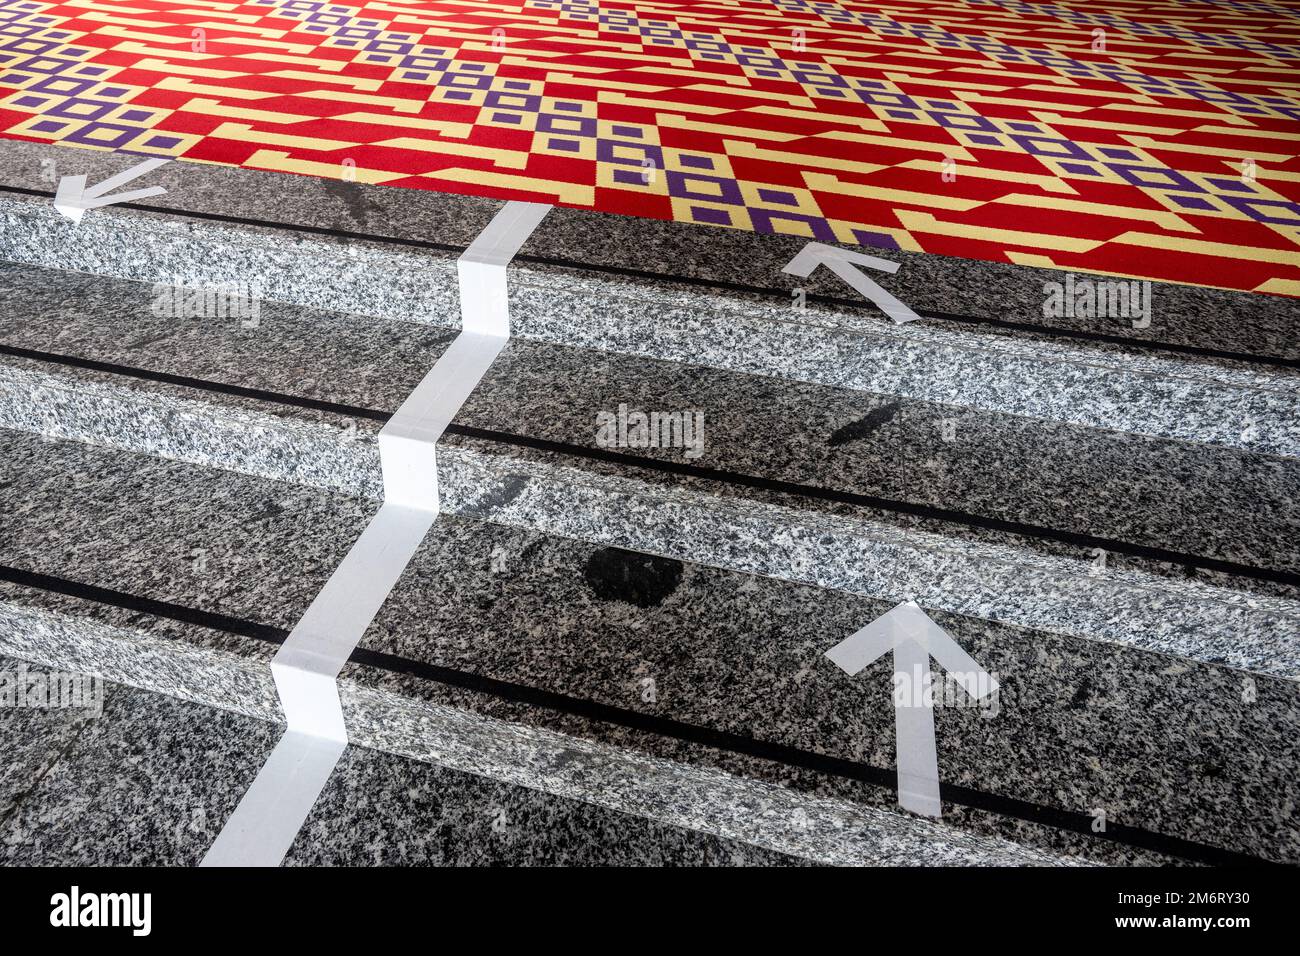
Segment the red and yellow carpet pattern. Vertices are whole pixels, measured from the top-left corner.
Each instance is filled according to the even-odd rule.
[[[0,136],[409,187],[551,202],[621,213],[871,245],[1300,296],[1300,3],[981,0],[697,0],[646,2],[635,0],[243,0],[0,0]]]

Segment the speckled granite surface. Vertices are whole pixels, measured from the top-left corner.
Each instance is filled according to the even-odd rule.
[[[110,589],[279,628],[292,627],[345,555],[373,513],[377,504],[281,482],[272,482],[145,456],[49,440],[20,432],[0,431],[0,487],[6,503],[0,514],[0,564],[25,572],[50,575],[78,584]]]
[[[194,388],[0,355],[0,427],[239,472],[252,476],[336,491],[350,497],[381,499],[382,481],[377,443],[380,423],[352,415],[298,408]]]
[[[4,759],[0,763],[0,820],[6,820],[32,788],[58,761],[63,753],[72,746],[89,721],[97,719],[93,709],[19,707],[14,705],[18,686],[28,674],[43,680],[51,673],[48,669],[14,658],[0,657],[0,679],[6,686],[4,702],[0,707],[0,747]]]
[[[896,601],[911,596],[926,606],[1062,634],[1074,635],[1292,678],[1300,674],[1300,611],[1294,598],[1235,589],[1136,570],[1106,568],[1083,557],[1059,557],[1006,544],[943,535],[877,521],[805,511],[597,473],[446,444],[439,455],[439,485],[444,511],[540,530],[551,534]]]
[[[151,285],[0,263],[0,351],[0,410],[0,427],[33,431],[375,498],[382,496],[376,438],[384,414],[396,409],[442,354],[454,330],[264,303],[255,328],[245,328],[237,318],[172,318],[154,314]]]
[[[696,365],[896,395],[1081,424],[1292,455],[1300,450],[1300,375],[1293,369],[1134,352],[1119,346],[991,334],[975,326],[853,321],[846,314],[812,302],[804,311],[769,299],[680,284],[642,288],[633,278],[596,275],[579,269],[541,268],[518,262],[512,266],[510,301],[514,332],[522,337]]]
[[[515,333],[527,337],[1073,422],[1294,455],[1300,453],[1300,378],[1295,369],[1125,346],[1039,336],[977,324],[929,321],[898,327],[869,313],[818,298],[796,312],[782,284],[774,293],[737,291],[734,270],[766,269],[791,251],[787,239],[682,227],[670,265],[707,284],[651,279],[609,269],[629,256],[657,260],[662,225],[593,215],[585,227],[560,214],[553,232],[542,231],[510,269]],[[219,197],[242,192],[242,172],[178,165],[169,167],[177,195],[192,187],[192,198],[169,200],[187,215],[114,208],[94,211],[76,228],[53,212],[47,197],[0,192],[0,257],[148,281],[199,278],[214,281],[259,277],[266,298],[452,327],[459,321],[453,259],[497,207],[463,200],[419,198],[408,217],[386,205],[397,191],[334,184],[358,190],[349,203],[330,194],[325,184],[303,185],[300,178],[253,173],[246,196],[228,203],[242,209],[286,182],[286,199],[265,202],[288,228],[218,222],[206,214],[226,214]],[[1200,349],[1278,351],[1295,301],[1243,295],[1223,302],[1204,290],[1189,290],[1188,302],[1160,311],[1163,327],[1191,328],[1208,321],[1210,329],[1189,333]],[[922,256],[899,275],[943,303],[984,296],[1001,310],[1018,301],[1015,315],[1041,308],[1043,272]],[[370,239],[320,233],[319,221],[393,220]],[[548,244],[567,257],[580,237],[599,267],[555,265],[544,251]],[[23,184],[39,176],[39,150],[14,154]]]
[[[772,866],[805,865],[806,861],[752,846],[453,770],[352,746],[346,751],[284,861],[285,866]]]
[[[887,770],[892,764],[893,730],[888,663],[848,680],[822,657],[825,650],[891,606],[888,602],[737,574],[443,517],[361,643],[362,649],[717,731]],[[944,707],[937,712],[943,781],[1084,815],[1103,808],[1111,821],[1271,859],[1300,860],[1300,834],[1286,781],[1295,774],[1298,684],[936,612],[936,618],[1004,683],[997,714],[983,716],[978,708]],[[648,750],[657,757],[719,766],[718,757],[636,726],[611,729],[604,718],[560,712],[525,695],[513,701],[484,695],[477,683],[451,690],[427,668],[400,675],[352,663],[343,678],[548,729]],[[838,777],[812,786],[817,795],[888,806],[890,790]],[[788,784],[791,768],[731,757],[720,768]],[[532,771],[545,779],[564,770],[542,762]]]
[[[702,844],[713,861],[752,864],[787,854],[840,865],[1061,865],[1075,860],[1007,842],[1008,837],[984,836],[845,801],[796,792],[749,778],[647,756],[643,749],[613,747],[517,722],[498,721],[471,710],[431,704],[400,690],[390,693],[350,680],[341,687],[350,736],[355,743],[455,768],[575,801],[594,802],[605,810],[581,809],[581,820],[603,820],[602,831],[628,826],[640,834],[685,828],[697,831],[687,842],[697,850]],[[96,631],[112,631],[65,606],[60,614],[33,611],[23,621],[34,629],[18,652],[66,668],[69,661],[89,671],[143,682],[143,686],[276,722],[278,707],[265,660],[253,675],[241,676],[231,658],[197,667],[173,646],[158,656],[171,657],[173,670],[157,666],[133,634],[118,632],[116,647]],[[337,855],[314,841],[318,835],[346,833],[363,864],[379,853],[427,856],[441,851],[431,835],[409,834],[398,843],[392,814],[406,803],[402,793],[417,798],[409,813],[427,818],[431,789],[408,790],[404,785],[419,777],[447,780],[447,772],[409,765],[398,774],[405,783],[397,795],[370,793],[371,815],[342,823],[317,815],[298,856],[341,863]],[[546,799],[529,792],[506,803],[533,818],[551,813]],[[463,847],[464,862],[480,862],[493,855],[493,848]],[[514,847],[551,860],[562,852],[532,843]],[[271,700],[231,699],[231,689]],[[622,810],[645,817],[630,824]],[[596,846],[563,850],[596,854]],[[358,786],[354,775],[338,786]],[[359,835],[368,835],[364,846],[356,844]],[[561,819],[557,829],[573,831]]]
[[[830,592],[641,556],[631,558],[555,538],[492,547],[468,570],[462,560],[490,535],[536,534],[460,522],[475,533],[408,604],[391,600],[383,639],[368,650],[573,694],[682,721],[730,721],[725,730],[798,748],[819,746],[825,724],[843,732],[846,761],[888,768],[887,686],[874,711],[860,706],[858,685],[817,698],[781,682],[785,665],[820,661],[812,641],[790,652],[782,632],[836,625],[838,639],[886,607],[903,585],[928,604],[1040,628],[1036,633],[954,616],[953,633],[1029,674],[1007,685],[1035,704],[1003,735],[970,711],[941,711],[945,781],[1084,814],[1100,809],[1119,822],[1270,859],[1297,860],[1292,811],[1277,801],[1294,769],[1293,683],[1052,635],[1062,630],[1295,677],[1296,603],[1285,588],[1231,591],[1214,581],[1180,581],[1120,562],[1094,578],[1084,557],[1048,552],[1028,565],[995,539],[958,549],[920,525],[884,533],[840,509],[775,521],[776,500],[722,501],[681,481],[657,488],[652,480],[555,467],[547,459],[452,441],[442,456],[449,506],[503,521],[830,586]],[[645,401],[680,397],[718,424],[729,470],[899,491],[889,445],[915,451],[931,504],[953,496],[983,508],[1292,568],[1286,535],[1295,525],[1289,462],[1217,449],[1207,456],[1249,485],[1247,492],[1207,479],[1210,469],[1187,447],[1125,436],[1104,456],[1085,440],[1042,461],[1054,426],[956,410],[955,441],[973,428],[980,461],[1033,477],[1019,498],[969,467],[975,451],[933,446],[934,406],[817,389],[679,368],[649,384],[643,362],[565,365],[544,347],[517,345],[551,371],[551,422],[530,416],[526,390],[548,387],[527,361],[505,369],[472,412],[500,428],[502,405],[544,437],[592,435],[594,413],[626,389]],[[1120,862],[1154,861],[1159,851],[1105,843],[966,808],[954,808],[952,826],[927,830],[889,810],[889,789],[472,693],[358,664],[348,670],[343,700],[359,740],[577,798],[739,840],[836,862],[964,862],[1035,858],[997,841],[1006,835],[1041,850]],[[280,629],[289,628],[370,515],[374,504],[146,459],[3,436],[12,468],[0,478],[36,505],[0,518],[2,539],[27,572],[80,575],[76,580]],[[1295,441],[1294,381],[1226,363],[1142,359],[1134,371],[1099,349],[1101,372],[1076,356],[1020,395],[1008,395],[1007,363],[1062,359],[1059,347],[984,337],[974,346],[918,327],[894,347],[937,351],[881,372],[901,395],[923,386],[959,405],[1026,410],[1276,453]],[[233,398],[196,402],[178,386],[125,385],[94,372],[76,376],[76,396],[60,405],[60,382],[25,360],[6,364],[11,407],[51,405],[53,421],[79,421],[75,435],[157,435],[145,449],[167,455],[187,415],[203,436],[184,438],[206,465],[234,456],[243,470],[356,491],[365,481],[318,482],[312,468],[337,474],[365,455],[334,443],[325,413],[277,413],[271,450],[258,460],[263,414]],[[213,694],[252,714],[267,708],[266,684],[255,675],[269,648],[246,654],[242,638],[101,604],[84,616],[77,599],[12,582],[0,586],[0,640],[58,662],[65,650],[201,700],[210,692],[193,684],[218,674]],[[710,332],[708,321],[675,329],[660,314],[635,333],[669,356],[689,355]],[[536,561],[558,580],[515,573],[524,591],[505,594],[472,574]],[[546,324],[562,290],[540,271],[524,321]],[[833,380],[862,356],[848,349],[819,370],[795,360],[795,381]],[[248,364],[237,346],[202,357],[214,374]],[[476,642],[450,625],[426,632],[451,607],[481,628]],[[69,337],[111,353],[91,314]],[[870,336],[820,328],[809,352]],[[780,349],[788,322],[771,314],[753,328]],[[755,359],[726,353],[730,339],[697,361],[722,367]],[[168,344],[140,342],[151,364],[173,361]],[[258,372],[293,388],[293,361]],[[286,285],[277,295],[323,305],[330,299]],[[293,316],[305,356],[318,346],[302,316]],[[1270,515],[1256,527],[1231,522],[1255,504]],[[384,400],[384,383],[365,380],[356,394]],[[1177,520],[1190,510],[1215,516],[1193,529]],[[727,670],[734,657],[756,677],[750,684]],[[559,335],[593,336],[583,316]],[[207,421],[215,407],[233,422],[224,433]],[[1169,502],[1123,500],[1135,487]],[[376,285],[343,307],[366,309]],[[941,353],[947,363],[939,376],[924,364]],[[293,257],[272,259],[294,281]],[[656,672],[680,695],[665,701]],[[455,595],[429,612],[428,594]],[[988,375],[947,377],[979,365]],[[146,412],[127,413],[133,391]]]
[[[127,687],[107,683],[103,712],[0,708],[4,765],[0,794],[0,864],[24,866],[193,866],[201,860],[282,732],[277,725]],[[353,746],[345,754],[287,858],[286,865],[319,865],[767,866],[800,865],[806,862],[748,845]],[[24,662],[0,657],[0,670],[17,670]]]
[[[164,287],[0,261],[0,345],[217,384],[366,409],[395,410],[432,367],[455,335],[457,330],[260,300],[255,318],[168,315],[170,282]]]
[[[518,340],[508,347],[457,418],[457,423],[594,449],[597,414],[619,408],[696,411],[705,417],[702,456],[686,458],[680,450],[613,449],[633,458],[664,460],[835,491],[870,495],[1276,569],[1295,570],[1300,472],[1286,460],[939,404]],[[269,304],[258,329],[242,329],[236,320],[159,318],[150,312],[150,286],[0,263],[0,344],[212,383],[212,390],[14,356],[0,363],[0,424],[133,448],[197,463],[222,465],[265,476],[377,495],[376,420],[223,393],[219,388],[260,389],[284,396],[354,406],[377,417],[395,410],[445,348],[451,333],[410,325]],[[1260,516],[1244,528],[1239,517],[1253,511]]]
[[[198,864],[257,772],[281,731],[273,724],[131,688],[109,685],[102,715],[81,720],[74,735],[58,734],[58,722],[68,719],[66,713],[35,711],[25,716],[50,750],[42,768],[30,775],[25,792],[0,814],[0,861],[5,865],[50,866],[186,866]],[[12,745],[7,736],[0,749],[8,760]],[[0,720],[10,722],[13,716],[0,710]]]
[[[818,491],[867,496],[969,515],[1153,547],[1272,570],[1300,571],[1300,460],[1250,454],[1240,450],[1168,440],[869,393],[764,378],[645,359],[515,340],[507,347],[455,418],[456,424],[568,445],[577,453],[610,451],[630,461],[662,462],[723,473],[740,481],[788,482]],[[601,415],[617,416],[621,406],[628,412],[688,412],[702,418],[697,447],[646,448],[611,444],[597,426]],[[799,505],[870,517],[882,514],[866,508],[809,499]],[[711,487],[717,492],[762,497],[762,489],[724,482]],[[916,526],[954,533],[950,524],[917,521]],[[664,484],[690,484],[681,474],[661,474]],[[590,466],[570,454],[565,464]],[[1066,553],[1092,555],[1078,545]]]
[[[0,191],[0,259],[144,282],[201,283],[255,282],[263,298],[317,309],[342,311],[444,326],[459,326],[459,301],[454,252],[380,242],[117,208],[93,211],[78,225],[57,214],[48,200]]]

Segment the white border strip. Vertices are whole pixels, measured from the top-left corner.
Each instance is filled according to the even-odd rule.
[[[509,201],[458,260],[462,331],[378,435],[386,500],[274,657],[271,667],[288,728],[201,863],[205,866],[279,866],[345,749],[348,739],[337,687],[338,675],[435,521],[439,510],[435,444],[510,338],[506,267],[550,209],[549,205]]]

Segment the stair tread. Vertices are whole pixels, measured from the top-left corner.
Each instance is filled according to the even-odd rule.
[[[1276,571],[1292,597],[1300,593],[1300,460],[881,395],[513,339],[455,418],[454,427],[490,431],[503,445],[519,440],[507,453],[673,486],[694,482],[712,492],[775,501],[790,507],[884,520],[896,525],[1044,549],[1048,553],[1091,558],[1093,546],[1117,551],[1114,561],[1152,569],[1160,560],[1146,550],[1240,565],[1239,573]],[[601,433],[600,424],[618,420],[621,406],[628,413],[689,413],[703,417],[699,446],[677,447],[647,448],[618,443],[618,425]],[[490,448],[480,435],[454,430],[443,442]]]
[[[5,787],[0,793],[0,859],[8,866],[191,866],[199,863],[282,732],[272,723],[120,685],[103,684],[103,711],[5,708],[0,714],[6,745]],[[461,865],[802,865],[805,861],[751,845],[364,748],[349,747],[285,858],[290,866]],[[0,672],[48,675],[50,670],[0,657]]]
[[[96,371],[61,362],[65,358],[108,366],[94,379],[128,385],[141,380],[131,373],[169,377],[181,384],[228,386],[363,410],[395,410],[438,359],[458,329],[386,320],[258,300],[256,326],[246,327],[240,316],[161,315],[154,305],[171,287],[0,262],[0,346],[19,354],[40,353],[30,367],[49,367],[67,376]],[[221,393],[210,389],[204,395],[217,402]]]
[[[0,564],[10,569],[272,627],[292,628],[379,507],[372,501],[347,498],[302,486],[125,452],[51,440],[27,433],[0,430],[0,490],[7,502],[0,514]]]
[[[893,602],[604,547],[531,531],[443,514],[399,581],[341,675],[341,696],[356,740],[383,740],[401,753],[438,760],[446,748],[542,789],[615,792],[645,817],[665,814],[663,787],[689,789],[723,788],[739,802],[786,790],[860,813],[890,813],[893,728],[888,663],[849,680],[822,656],[828,648],[890,607]],[[1294,770],[1297,683],[932,610],[935,618],[1005,685],[1006,702],[996,718],[956,706],[938,709],[941,769],[957,832],[978,840],[1007,835],[1041,851],[1148,861],[1222,852],[1295,859],[1284,782]],[[0,565],[114,590],[119,596],[52,592],[38,580],[12,581],[0,590],[0,650],[73,665],[150,653],[172,662],[138,679],[146,686],[275,718],[274,694],[263,665],[359,532],[375,504],[185,464],[12,433],[3,436],[6,462],[28,462],[26,480],[9,479]],[[1117,827],[1140,831],[1130,842],[1087,838],[1088,813],[1106,807]],[[118,627],[125,635],[112,650],[76,635],[76,621]],[[182,631],[187,609],[225,616]],[[629,797],[627,767],[654,767]],[[135,646],[141,632],[165,637],[163,648]],[[205,571],[186,559],[195,546],[208,554]],[[63,622],[47,632],[31,625],[34,615]],[[508,741],[520,734],[534,742],[521,754]],[[100,617],[103,604],[126,616],[125,622]],[[186,662],[202,651],[206,670],[191,670]],[[112,660],[122,673],[140,665]]]

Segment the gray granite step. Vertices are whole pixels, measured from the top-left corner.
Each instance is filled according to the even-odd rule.
[[[899,327],[846,295],[846,287],[822,271],[805,280],[780,272],[804,240],[555,209],[510,267],[512,320],[518,336],[803,382],[1295,456],[1300,450],[1300,356],[1288,331],[1295,315],[1294,299],[1167,285],[1154,288],[1152,323],[1135,329],[1127,320],[1044,319],[1044,284],[1063,279],[1058,271],[981,263],[893,250],[883,254],[906,264],[896,275],[875,278],[924,314],[924,320]],[[50,173],[86,172],[95,178],[126,165],[124,157],[7,141],[0,146],[0,259],[149,282],[254,282],[265,299],[450,327],[459,321],[454,260],[501,205],[489,200],[180,163],[159,169],[149,180],[170,190],[146,204],[94,210],[76,227],[52,210]]]
[[[0,425],[186,460],[368,497],[382,495],[375,438],[382,424],[419,383],[458,330],[259,301],[255,318],[174,316],[154,306],[174,288],[0,263]]]
[[[1287,794],[1296,770],[1297,682],[928,609],[1003,685],[995,707],[973,708],[946,696],[936,714],[946,819],[937,825],[896,811],[893,792],[893,720],[887,662],[849,680],[823,657],[825,650],[891,606],[890,601],[586,543],[533,530],[443,515],[340,675],[340,696],[354,743],[784,854],[826,862],[1220,862],[1300,860],[1300,835]],[[373,508],[372,502],[227,472],[12,432],[3,434],[0,522],[0,651],[275,721],[279,713],[266,661]]]
[[[371,500],[148,456],[0,430],[0,653],[45,665],[82,672],[270,722],[282,719],[268,661],[378,505]],[[837,863],[1052,862],[1060,853],[1013,844],[998,836],[935,824],[830,794],[802,793],[750,775],[658,755],[614,738],[578,736],[523,715],[499,716],[453,701],[433,699],[387,682],[405,679],[384,660],[345,678],[340,689],[352,742],[658,822],[813,860]],[[454,526],[481,547],[506,529],[459,519]],[[462,592],[451,602],[467,614],[483,607],[484,596]],[[448,541],[449,518],[439,525],[438,542]],[[466,555],[446,554],[448,564],[460,567]],[[564,772],[538,772],[558,760]],[[546,629],[550,616],[542,614],[535,627]]]
[[[100,682],[100,707],[0,707],[0,748],[5,758],[0,805],[0,864],[11,866],[191,866],[199,863],[281,733],[276,724],[121,685]],[[437,865],[640,866],[784,866],[807,862],[750,845],[359,747],[348,748],[284,862],[291,866]],[[76,676],[0,657],[0,673],[42,681]]]
[[[1300,459],[734,372],[516,338],[504,351],[442,440],[440,481],[447,510],[569,537],[886,599],[913,595],[929,607],[1288,677],[1300,676]],[[7,264],[0,276],[0,425],[377,499],[382,494],[376,433],[449,342],[449,329],[266,303],[253,329],[231,318],[177,319],[154,315],[150,286]],[[621,406],[628,412],[688,412],[703,423],[694,447],[630,448],[613,427],[601,436],[600,415],[616,420]]]

